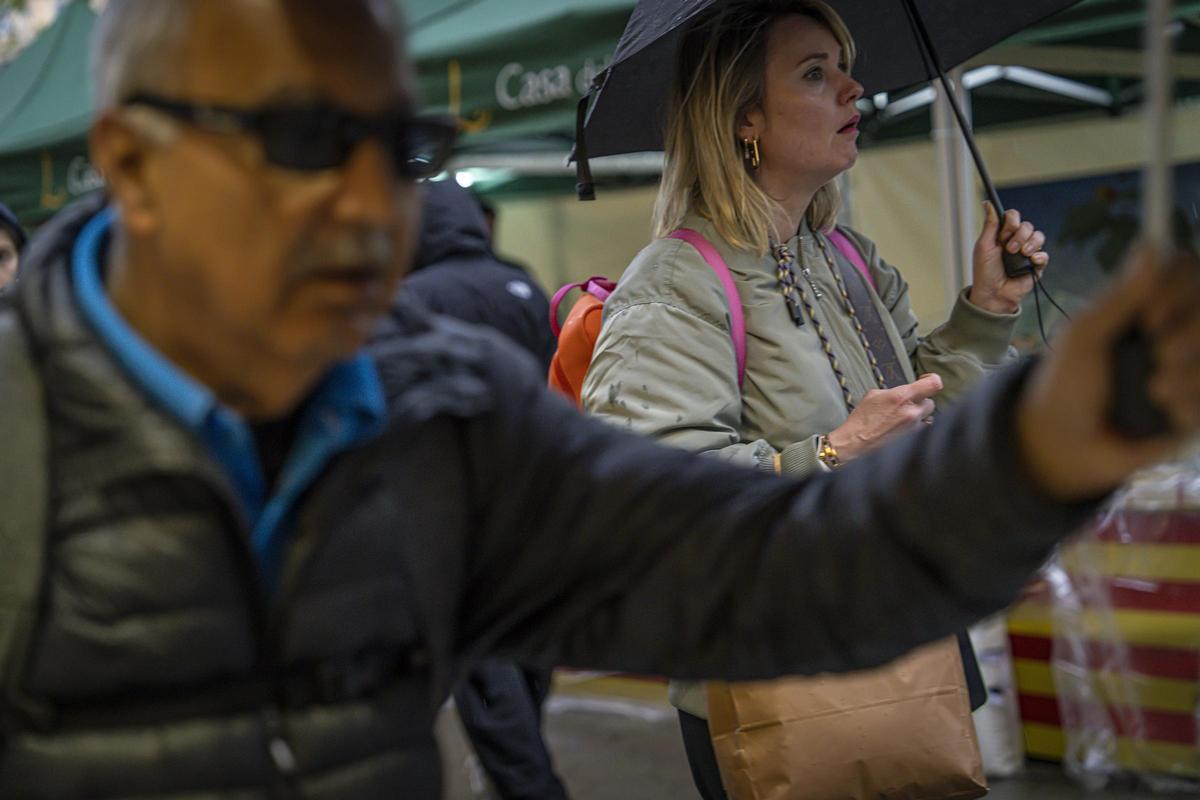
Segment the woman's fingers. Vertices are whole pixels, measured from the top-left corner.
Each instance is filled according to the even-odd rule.
[[[981,240],[986,240],[990,234],[993,242],[998,235],[998,230],[1000,221],[995,208],[989,201],[984,201],[984,224],[981,233]]]
[[[1015,253],[1022,252],[1025,246],[1030,240],[1035,232],[1032,224],[1026,221],[1019,224],[1012,236],[1007,241],[1007,248],[1010,253]]]
[[[1027,258],[1039,271],[1044,269],[1049,263],[1049,255],[1043,251],[1046,240],[1045,233],[1035,228],[1030,221],[1022,221],[1018,210],[1010,209],[1005,213],[1003,225],[997,239],[1007,252],[1014,254],[1019,253]]]
[[[1026,257],[1031,257],[1043,248],[1046,238],[1044,233],[1039,230],[1033,230],[1031,235],[1024,242],[1021,247],[1021,251]]]
[[[1019,212],[1015,209],[1009,209],[1004,213],[1003,222],[998,238],[1001,243],[1008,243],[1021,226],[1021,217]]]

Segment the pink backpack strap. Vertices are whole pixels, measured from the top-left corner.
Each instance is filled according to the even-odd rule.
[[[744,381],[746,365],[746,330],[741,300],[731,274],[725,261],[713,245],[700,233],[692,229],[680,228],[669,234],[669,238],[679,239],[690,244],[697,250],[717,276],[727,296],[730,311],[731,335],[734,345],[738,376],[739,389]]]
[[[560,304],[567,294],[575,289],[581,289],[586,293],[590,294],[602,302],[606,301],[616,286],[614,282],[602,276],[594,276],[584,281],[565,285],[555,292],[550,302],[549,319],[551,328],[555,337],[559,336],[561,329],[558,312]]]
[[[835,247],[859,270],[872,288],[877,288],[874,279],[859,250],[841,230],[835,227],[826,234]]]

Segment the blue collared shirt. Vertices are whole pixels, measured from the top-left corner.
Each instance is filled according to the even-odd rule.
[[[89,221],[74,246],[72,269],[75,297],[82,313],[105,345],[150,399],[194,433],[203,443],[228,476],[242,503],[251,531],[250,545],[265,583],[271,590],[277,586],[284,548],[292,530],[296,502],[336,454],[378,435],[385,426],[386,408],[382,388],[372,361],[364,354],[333,366],[306,401],[296,433],[272,495],[269,491],[250,425],[235,411],[219,402],[212,392],[169,362],[125,322],[107,296],[102,279],[102,260],[117,212],[111,206]]]

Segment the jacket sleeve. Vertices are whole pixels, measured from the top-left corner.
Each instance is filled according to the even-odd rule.
[[[534,372],[514,376],[511,369],[495,410],[470,423],[471,485],[480,499],[458,631],[467,658],[492,653],[540,664],[637,671],[687,678],[761,679],[782,674],[848,670],[878,665],[1006,605],[1059,539],[1083,521],[1094,503],[1066,506],[1048,502],[1026,478],[1016,456],[1011,408],[1025,372],[1007,370],[964,406],[946,413],[939,424],[845,467],[801,481],[761,474],[660,446],[581,416],[565,402],[544,392]]]
[[[729,326],[717,323],[727,315],[723,293],[716,282],[713,292],[696,292],[702,299],[700,305],[665,299],[631,303],[606,316],[581,393],[582,408],[592,416],[671,446],[773,473],[778,450],[765,440],[743,441],[740,434],[742,406],[735,351]],[[781,465],[783,472],[799,477],[820,469],[815,436],[788,445],[782,450]],[[696,272],[707,276],[707,268],[701,264]]]
[[[991,313],[971,304],[967,299],[968,288],[957,297],[948,320],[924,337],[918,335],[918,321],[911,307],[908,285],[897,269],[882,259],[874,243],[853,231],[846,231],[861,246],[876,282],[877,292],[893,319],[916,374],[938,373],[946,386],[936,399],[940,406],[959,399],[987,372],[1012,361],[1016,353],[1009,345],[1020,313],[1008,315]]]

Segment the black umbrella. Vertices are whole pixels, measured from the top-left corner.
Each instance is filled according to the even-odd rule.
[[[853,72],[868,94],[885,92],[938,78],[950,89],[944,71],[1079,0],[847,0],[829,0],[855,38],[859,53]],[[661,149],[666,109],[673,81],[677,46],[690,19],[721,0],[640,0],[634,10],[608,68],[596,78],[590,111],[586,111],[589,97],[580,102],[575,153],[581,200],[594,197],[587,157]],[[946,91],[991,201],[1002,214],[1003,208],[973,140],[968,124],[951,91]],[[1006,258],[1006,270],[1015,275],[1032,269],[1022,257]]]

